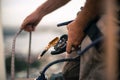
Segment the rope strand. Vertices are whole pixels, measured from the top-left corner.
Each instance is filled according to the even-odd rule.
[[[11,80],[15,80],[15,45],[17,36],[23,31],[21,30],[19,30],[15,35],[13,39],[12,47],[11,60]]]

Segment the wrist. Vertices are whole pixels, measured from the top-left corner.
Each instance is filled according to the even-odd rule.
[[[86,25],[85,24],[82,20],[78,20],[77,17],[74,21],[74,23],[76,26],[76,27],[79,31],[83,32]]]
[[[47,14],[44,10],[43,8],[39,7],[36,9],[36,12],[42,17],[43,17]]]
[[[75,21],[78,26],[80,26],[81,29],[84,30],[88,23],[88,22],[94,18],[94,14],[93,17],[90,13],[86,12],[85,11],[85,15],[82,11],[76,18]]]

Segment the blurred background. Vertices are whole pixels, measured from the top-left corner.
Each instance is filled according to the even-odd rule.
[[[53,61],[62,58],[64,58],[65,54],[62,54],[54,56],[50,55],[50,51],[53,49],[50,49],[47,53],[42,59],[43,60],[39,61],[37,59],[38,54],[40,54],[45,47],[50,41],[56,37],[59,37],[64,34],[67,34],[67,30],[66,27],[62,27],[58,28],[56,25],[59,23],[67,21],[72,20],[76,17],[77,12],[80,11],[80,7],[84,6],[85,0],[71,0],[68,4],[59,9],[44,17],[37,27],[32,36],[32,49],[31,60],[30,77],[32,77],[33,78],[38,76],[40,71],[42,70],[44,66]],[[28,15],[33,11],[40,5],[46,1],[47,0],[2,0],[1,3],[1,9],[2,23],[4,39],[5,58],[6,65],[7,79],[11,78],[10,77],[10,59],[12,48],[13,36],[14,38],[15,34],[19,29],[22,23],[22,22],[25,18]],[[29,34],[28,32],[22,32],[18,37],[16,41],[16,64],[16,77],[18,78],[22,78],[26,77],[26,65],[28,52]],[[52,74],[53,70],[56,73],[61,71],[63,64],[59,64],[59,66],[57,65],[51,67],[47,74]]]

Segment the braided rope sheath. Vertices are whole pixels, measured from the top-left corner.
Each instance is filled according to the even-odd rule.
[[[11,58],[11,80],[15,80],[15,45],[17,36],[23,31],[21,30],[19,30],[15,35],[13,39],[12,47]]]

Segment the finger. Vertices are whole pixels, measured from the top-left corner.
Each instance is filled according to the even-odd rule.
[[[70,50],[75,51],[76,51],[80,49],[82,47],[79,45],[72,45],[72,49]]]
[[[71,44],[72,46],[71,42],[68,41],[67,44],[66,51],[68,51],[66,52],[70,54],[71,52],[72,47]]]
[[[69,30],[69,26],[67,26],[67,30]]]
[[[30,32],[32,31],[32,28],[31,27],[27,27],[23,30]]]
[[[32,31],[35,31],[35,27],[32,27]]]
[[[35,29],[31,26],[33,25],[27,25],[23,28],[24,30],[25,31],[30,32],[34,30]]]
[[[22,24],[20,28],[22,30],[24,30],[24,24]]]
[[[26,30],[29,32],[33,31],[33,29],[34,28],[30,27]]]

